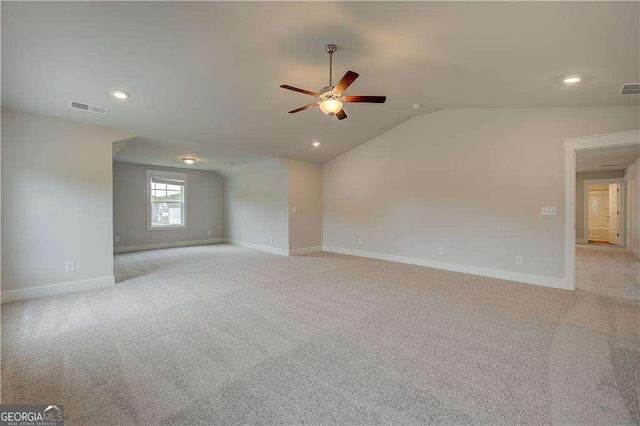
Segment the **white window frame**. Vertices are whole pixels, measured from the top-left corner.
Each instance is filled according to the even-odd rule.
[[[147,212],[147,231],[159,231],[166,230],[187,229],[187,189],[188,185],[187,180],[187,173],[157,170],[146,170],[147,192],[146,198]],[[159,178],[180,179],[184,180],[184,192],[182,208],[182,212],[183,224],[181,225],[152,226],[151,215],[151,178]]]

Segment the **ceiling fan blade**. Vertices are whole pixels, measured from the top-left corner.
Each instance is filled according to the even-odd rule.
[[[333,91],[341,95],[359,76],[359,74],[352,71],[348,71],[345,74],[335,87]]]
[[[298,108],[288,112],[291,113],[289,114],[298,112],[304,110],[305,110],[309,108],[314,107],[319,105],[319,102],[315,102],[310,104],[309,104],[299,108]]]
[[[320,95],[317,93],[287,85],[282,85],[279,87],[290,90],[309,95],[310,96],[318,97]]]
[[[386,100],[386,96],[378,96],[358,95],[354,95],[352,96],[346,96],[345,101],[346,102],[354,102],[375,103],[384,103]]]
[[[336,112],[336,117],[340,120],[347,118],[347,116],[343,109],[341,109],[337,114]]]

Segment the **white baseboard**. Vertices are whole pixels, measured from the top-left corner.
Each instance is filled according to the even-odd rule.
[[[273,247],[260,245],[231,239],[224,239],[224,241],[230,244],[242,247],[266,252],[283,256],[289,256],[289,251],[285,249],[281,249]]]
[[[567,290],[571,290],[567,284],[565,279],[561,278],[549,277],[496,269],[481,267],[463,265],[418,258],[407,257],[381,253],[334,247],[324,246],[323,250],[329,252],[363,257],[428,267],[456,272],[464,273],[530,284]]]
[[[118,253],[139,251],[160,249],[169,248],[191,246],[212,244],[226,242],[226,238],[216,238],[212,239],[200,240],[189,241],[175,242],[152,244],[132,246],[114,247],[114,253]]]
[[[0,293],[0,302],[5,303],[29,299],[62,294],[93,289],[115,285],[115,276],[104,277],[79,281],[48,285],[17,290],[5,291]]]
[[[323,246],[317,246],[313,247],[309,247],[290,250],[289,251],[289,255],[292,256],[299,255],[303,255],[312,253],[319,252],[323,250]]]
[[[576,239],[576,243],[579,244],[588,244],[589,240],[587,239]]]

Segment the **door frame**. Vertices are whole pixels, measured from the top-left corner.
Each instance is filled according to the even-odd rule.
[[[567,139],[563,141],[563,146],[565,153],[565,286],[570,290],[575,290],[575,278],[576,274],[575,267],[576,241],[576,151],[586,150],[607,147],[640,144],[640,129],[578,138]]]
[[[633,218],[633,212],[632,210],[635,203],[636,191],[636,181],[633,174],[623,176],[625,191],[625,200],[626,204],[625,209],[626,218],[625,225],[625,233],[626,249],[631,251],[639,257],[640,257],[637,253],[637,247],[633,246],[634,241],[632,233],[634,227],[632,222]]]
[[[591,179],[583,181],[583,235],[585,238],[581,241],[575,241],[579,244],[588,244],[588,186],[594,184],[611,184],[616,183],[620,185],[620,193],[624,190],[624,178],[605,178],[603,179]],[[626,216],[624,200],[625,197],[618,194],[618,205],[621,213],[618,216],[618,224],[619,242],[618,246],[626,247]],[[621,234],[624,230],[625,235]]]

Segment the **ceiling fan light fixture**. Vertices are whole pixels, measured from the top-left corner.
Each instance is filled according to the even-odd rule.
[[[330,116],[337,114],[341,110],[343,105],[341,101],[333,99],[328,99],[320,103],[320,108],[322,112]]]

